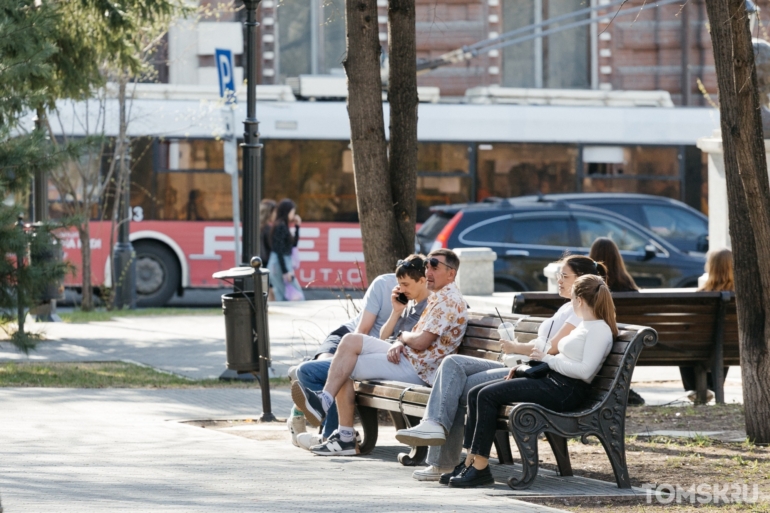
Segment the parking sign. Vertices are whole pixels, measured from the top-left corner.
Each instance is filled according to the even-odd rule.
[[[231,50],[225,49],[215,49],[215,56],[218,73],[220,96],[229,100],[227,101],[234,101],[234,94],[235,90],[234,83],[234,70],[232,60],[232,54]]]

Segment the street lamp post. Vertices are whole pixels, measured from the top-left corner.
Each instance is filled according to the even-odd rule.
[[[244,122],[243,165],[243,183],[242,266],[251,266],[256,274],[250,285],[254,292],[254,314],[252,318],[252,328],[258,347],[260,386],[262,390],[262,398],[263,412],[260,420],[264,422],[276,420],[271,410],[268,367],[269,351],[269,333],[267,323],[267,313],[266,290],[263,290],[259,266],[263,264],[259,258],[261,242],[259,224],[259,205],[261,201],[261,152],[262,146],[259,141],[259,124],[256,118],[257,48],[257,9],[261,0],[243,0],[246,11],[246,52],[245,69],[247,80],[247,115]],[[234,284],[242,290],[246,290],[246,279]]]
[[[252,257],[260,255],[260,247],[261,243],[258,218],[262,192],[261,187],[261,152],[262,146],[259,141],[259,124],[256,118],[257,44],[257,10],[260,0],[244,0],[247,16],[246,23],[246,54],[245,69],[247,80],[247,116],[244,123],[243,164],[243,222],[242,265],[249,266]]]

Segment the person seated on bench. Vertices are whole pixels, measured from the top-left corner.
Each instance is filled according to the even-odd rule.
[[[637,292],[640,290],[626,268],[623,259],[617,246],[611,239],[604,237],[600,237],[595,240],[590,249],[589,255],[594,261],[603,263],[607,270],[606,282],[609,288],[612,293],[621,292]],[[640,406],[646,404],[642,396],[632,389],[629,389],[629,394],[627,404],[634,406]]]
[[[391,316],[393,309],[390,297],[393,289],[397,284],[396,274],[388,273],[375,278],[368,288],[362,300],[362,307],[358,315],[330,333],[320,345],[312,359],[313,365],[298,366],[290,368],[288,373],[291,380],[298,380],[306,387],[312,390],[321,390],[325,384],[331,360],[343,336],[349,333],[360,333],[377,336]],[[294,407],[288,420],[293,445],[306,449],[319,443],[320,434],[305,432],[305,416]],[[326,439],[337,428],[337,408],[333,406],[328,413],[327,420],[324,424],[322,438]]]
[[[449,355],[441,364],[423,416],[422,422],[412,428],[397,431],[396,438],[403,443],[414,446],[430,446],[427,457],[427,467],[413,471],[412,477],[420,481],[439,481],[446,485],[454,470],[463,464],[457,464],[461,457],[467,391],[479,384],[504,378],[509,370],[503,363],[471,356]],[[558,342],[580,324],[580,319],[574,314],[571,302],[566,302],[552,318],[539,326],[537,339],[527,344],[502,340],[503,353],[527,355],[535,348],[545,351],[549,343],[555,353]],[[557,274],[559,295],[569,300],[575,278],[588,274],[606,276],[606,269],[589,258],[581,255],[570,255],[560,261],[561,271]],[[508,357],[505,362],[513,367],[515,358]]]
[[[425,276],[424,256],[420,255],[410,255],[406,260],[400,261],[395,273],[383,274],[377,277],[368,288],[363,300],[363,307],[359,315],[333,331],[319,347],[312,361],[301,363],[293,372],[295,378],[305,387],[315,391],[323,390],[333,357],[342,338],[349,333],[361,333],[386,339],[400,330],[408,331],[413,328],[425,308],[430,293]],[[309,433],[299,432],[296,436],[296,446],[307,450],[329,438],[338,425],[337,406],[333,404],[325,416],[322,433]],[[411,300],[409,305],[399,302],[395,299],[402,291]],[[295,431],[304,431],[305,416],[300,413],[298,417],[301,427],[295,427]]]
[[[542,362],[544,372],[539,376],[518,377],[523,368],[532,369],[529,365],[512,368],[505,379],[476,386],[468,394],[467,420],[463,445],[468,451],[464,466],[458,475],[448,480],[451,487],[471,487],[495,484],[488,462],[497,427],[499,411],[502,406],[513,403],[535,403],[555,412],[573,411],[581,407],[590,395],[592,382],[610,351],[614,339],[618,333],[615,317],[615,310],[610,290],[600,276],[581,276],[573,284],[571,301],[575,312],[582,320],[578,328],[558,342],[559,354],[548,354],[536,348],[532,350],[531,357]]]
[[[734,291],[734,280],[732,250],[726,249],[709,251],[704,271],[708,274],[708,279],[697,291]],[[680,372],[684,389],[689,392],[687,396],[690,401],[694,403],[697,399],[695,367],[689,366],[679,366]],[[706,403],[714,399],[714,387],[712,373],[707,371],[707,392]],[[723,379],[726,378],[729,367],[723,367]]]
[[[467,323],[467,305],[454,282],[460,262],[456,254],[449,249],[440,249],[430,253],[426,261],[425,275],[428,288],[433,292],[419,321],[412,331],[399,332],[393,344],[371,336],[349,334],[344,337],[332,361],[327,382],[322,392],[313,392],[297,383],[292,384],[292,398],[299,409],[303,411],[311,424],[320,424],[336,398],[339,416],[339,428],[325,443],[312,447],[311,452],[320,455],[352,455],[360,453],[353,428],[355,401],[354,380],[393,380],[418,385],[432,385],[439,365],[445,356],[456,351],[463,338]]]

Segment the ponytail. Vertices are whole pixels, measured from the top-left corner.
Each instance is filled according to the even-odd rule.
[[[609,288],[601,277],[593,275],[585,275],[578,278],[573,285],[573,294],[577,297],[583,299],[592,309],[596,317],[603,320],[610,328],[615,338],[618,334],[614,303]]]

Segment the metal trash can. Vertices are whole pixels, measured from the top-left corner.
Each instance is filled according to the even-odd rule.
[[[222,295],[222,304],[225,321],[226,337],[226,368],[242,372],[259,371],[259,352],[256,338],[253,333],[252,319],[253,319],[252,307],[254,296],[253,292],[245,293],[229,293]]]

